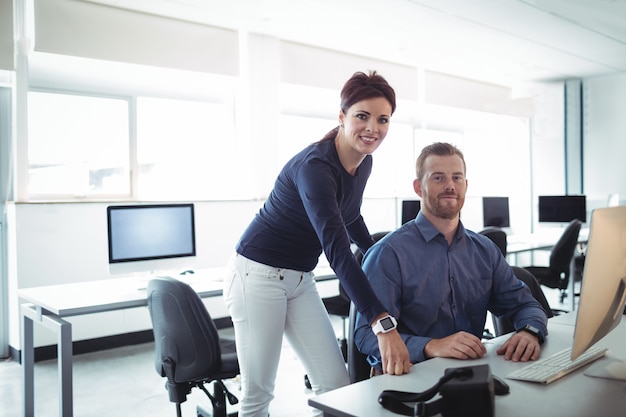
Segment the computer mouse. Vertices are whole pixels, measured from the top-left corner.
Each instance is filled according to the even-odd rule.
[[[181,275],[193,274],[196,273],[192,270],[186,270],[182,272],[179,274]]]
[[[494,393],[497,395],[505,395],[509,393],[510,391],[509,385],[503,380],[499,377],[495,375],[492,375],[493,380],[494,384]]]

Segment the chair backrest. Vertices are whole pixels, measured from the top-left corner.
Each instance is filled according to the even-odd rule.
[[[371,235],[374,241],[374,242],[378,242],[380,240],[390,232],[388,231],[383,231],[381,232],[377,232]],[[364,256],[358,248],[354,252],[357,262],[361,264]]]
[[[515,275],[519,280],[523,281],[530,290],[533,296],[542,306],[548,318],[553,317],[554,314],[536,277],[526,269],[516,266],[511,266]],[[508,319],[492,316],[492,320],[493,322],[495,335],[500,336],[515,331],[514,327]]]
[[[505,258],[507,254],[507,235],[505,231],[499,228],[495,227],[487,227],[478,233],[487,237],[495,243],[498,247]]]
[[[149,281],[147,289],[148,306],[152,322],[155,342],[155,367],[160,376],[165,376],[163,361],[167,358],[175,363],[174,382],[185,382],[203,378],[219,369],[221,365],[221,351],[218,331],[205,306],[198,295],[188,284],[169,277],[159,277]]]
[[[367,361],[367,356],[359,351],[354,341],[354,333],[356,322],[357,311],[354,303],[350,303],[350,310],[348,319],[349,323],[347,341],[347,353],[348,369],[350,380],[352,383],[364,380],[369,378],[371,367]],[[389,233],[388,231],[374,233],[372,236],[376,243]],[[363,256],[359,250],[357,249],[355,256],[358,262],[362,263]]]
[[[374,242],[377,242],[389,233],[389,231],[385,231],[381,232],[377,232],[373,234],[372,235]],[[362,264],[364,254],[357,248],[354,252],[355,257],[358,263]],[[351,301],[347,293],[341,284],[339,286],[340,295],[342,295],[346,300]]]
[[[367,361],[367,356],[358,350],[354,341],[354,333],[356,322],[357,311],[354,303],[351,303],[349,317],[349,326],[347,340],[347,359],[349,376],[351,383],[358,382],[370,378],[370,371],[371,367]]]
[[[570,222],[553,248],[550,255],[549,264],[549,268],[554,271],[567,277],[569,276],[570,268],[570,264],[573,258],[578,242],[579,233],[581,228],[581,220],[575,219]]]

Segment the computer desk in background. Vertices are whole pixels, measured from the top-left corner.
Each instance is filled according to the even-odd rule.
[[[421,392],[433,386],[443,374],[445,369],[470,365],[489,364],[492,373],[504,379],[510,387],[510,395],[495,397],[495,415],[510,417],[546,416],[555,417],[586,417],[595,415],[605,417],[623,417],[626,412],[626,382],[590,377],[583,374],[587,368],[597,366],[604,366],[611,361],[611,357],[626,358],[626,319],[622,318],[622,323],[604,339],[598,342],[598,346],[606,346],[611,349],[605,357],[570,374],[548,385],[544,385],[506,379],[505,376],[514,370],[526,365],[526,363],[506,361],[494,352],[510,335],[505,335],[485,342],[488,352],[485,357],[479,360],[467,361],[437,358],[414,365],[409,374],[400,376],[381,375],[309,399],[309,405],[324,411],[324,417],[398,417],[399,415],[385,409],[377,403],[377,399],[380,393],[386,389],[415,392]],[[549,334],[542,348],[542,357],[548,356],[571,345],[574,331],[575,313],[568,313],[549,320]]]
[[[544,251],[548,251],[552,249],[560,236],[547,236],[543,234],[531,234],[529,235],[512,235],[508,237],[507,248],[507,259],[512,265],[523,266],[518,264],[518,260],[517,255],[525,252]],[[571,311],[575,311],[575,299],[574,278],[575,274],[574,267],[574,259],[572,259],[570,267],[570,278],[567,291],[571,304]],[[588,240],[589,228],[581,229],[579,234],[578,243],[582,245],[586,244]]]
[[[72,336],[72,324],[64,318],[73,316],[146,306],[147,302],[145,287],[149,278],[124,277],[106,280],[28,288],[19,290],[18,295],[27,302],[20,306],[23,327],[22,344],[22,359],[24,394],[24,417],[34,416],[34,323],[40,324],[57,334],[59,394],[59,415],[65,417],[73,417],[73,386],[72,369],[73,365]],[[219,279],[223,277],[224,269],[217,268],[202,274],[193,274],[181,276],[191,281],[190,285],[203,297],[218,296],[222,294],[222,283]]]
[[[548,250],[552,249],[560,237],[560,234],[552,235],[553,234],[536,233],[526,235],[512,235],[508,236],[507,249],[507,255],[511,255],[515,258],[520,253],[537,251],[538,250]],[[579,232],[578,242],[582,244],[586,243],[588,239],[589,229],[585,228]],[[559,229],[561,233],[563,231]]]
[[[23,328],[21,361],[23,370],[24,404],[24,417],[34,417],[34,323],[39,323],[57,334],[59,397],[59,417],[73,417],[73,372],[72,323],[63,319],[67,317],[147,306],[146,288],[149,277],[125,277],[105,280],[27,288],[18,291],[18,296],[27,302],[21,305],[21,315]],[[224,268],[212,268],[177,277],[183,281],[188,282],[199,295],[204,298],[222,295],[223,279],[228,270]],[[315,271],[317,281],[336,279],[333,270],[325,264]]]

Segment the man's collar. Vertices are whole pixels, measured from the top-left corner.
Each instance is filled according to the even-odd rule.
[[[437,236],[443,234],[438,230],[437,230],[433,224],[424,216],[422,212],[419,212],[417,217],[415,221],[418,228],[426,241],[430,241]],[[459,221],[456,233],[455,240],[462,236],[466,235],[466,230],[463,225],[461,221]]]

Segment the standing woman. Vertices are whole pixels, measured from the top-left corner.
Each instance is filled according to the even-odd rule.
[[[387,134],[390,119],[396,107],[394,89],[375,71],[368,74],[357,72],[347,81],[342,90],[338,126],[293,157],[282,169],[267,200],[244,233],[229,264],[232,273],[224,283],[224,298],[233,322],[240,368],[243,395],[239,417],[266,417],[273,394],[284,334],[303,365],[315,393],[319,394],[349,384],[349,378],[331,323],[317,290],[312,272],[323,250],[333,269],[360,313],[368,319],[377,335],[383,363],[383,371],[392,374],[407,373],[411,365],[407,349],[395,328],[380,330],[379,320],[388,316],[351,251],[351,241],[364,253],[374,243],[360,213],[363,192],[372,167],[372,156]],[[393,322],[387,318],[383,323]]]

